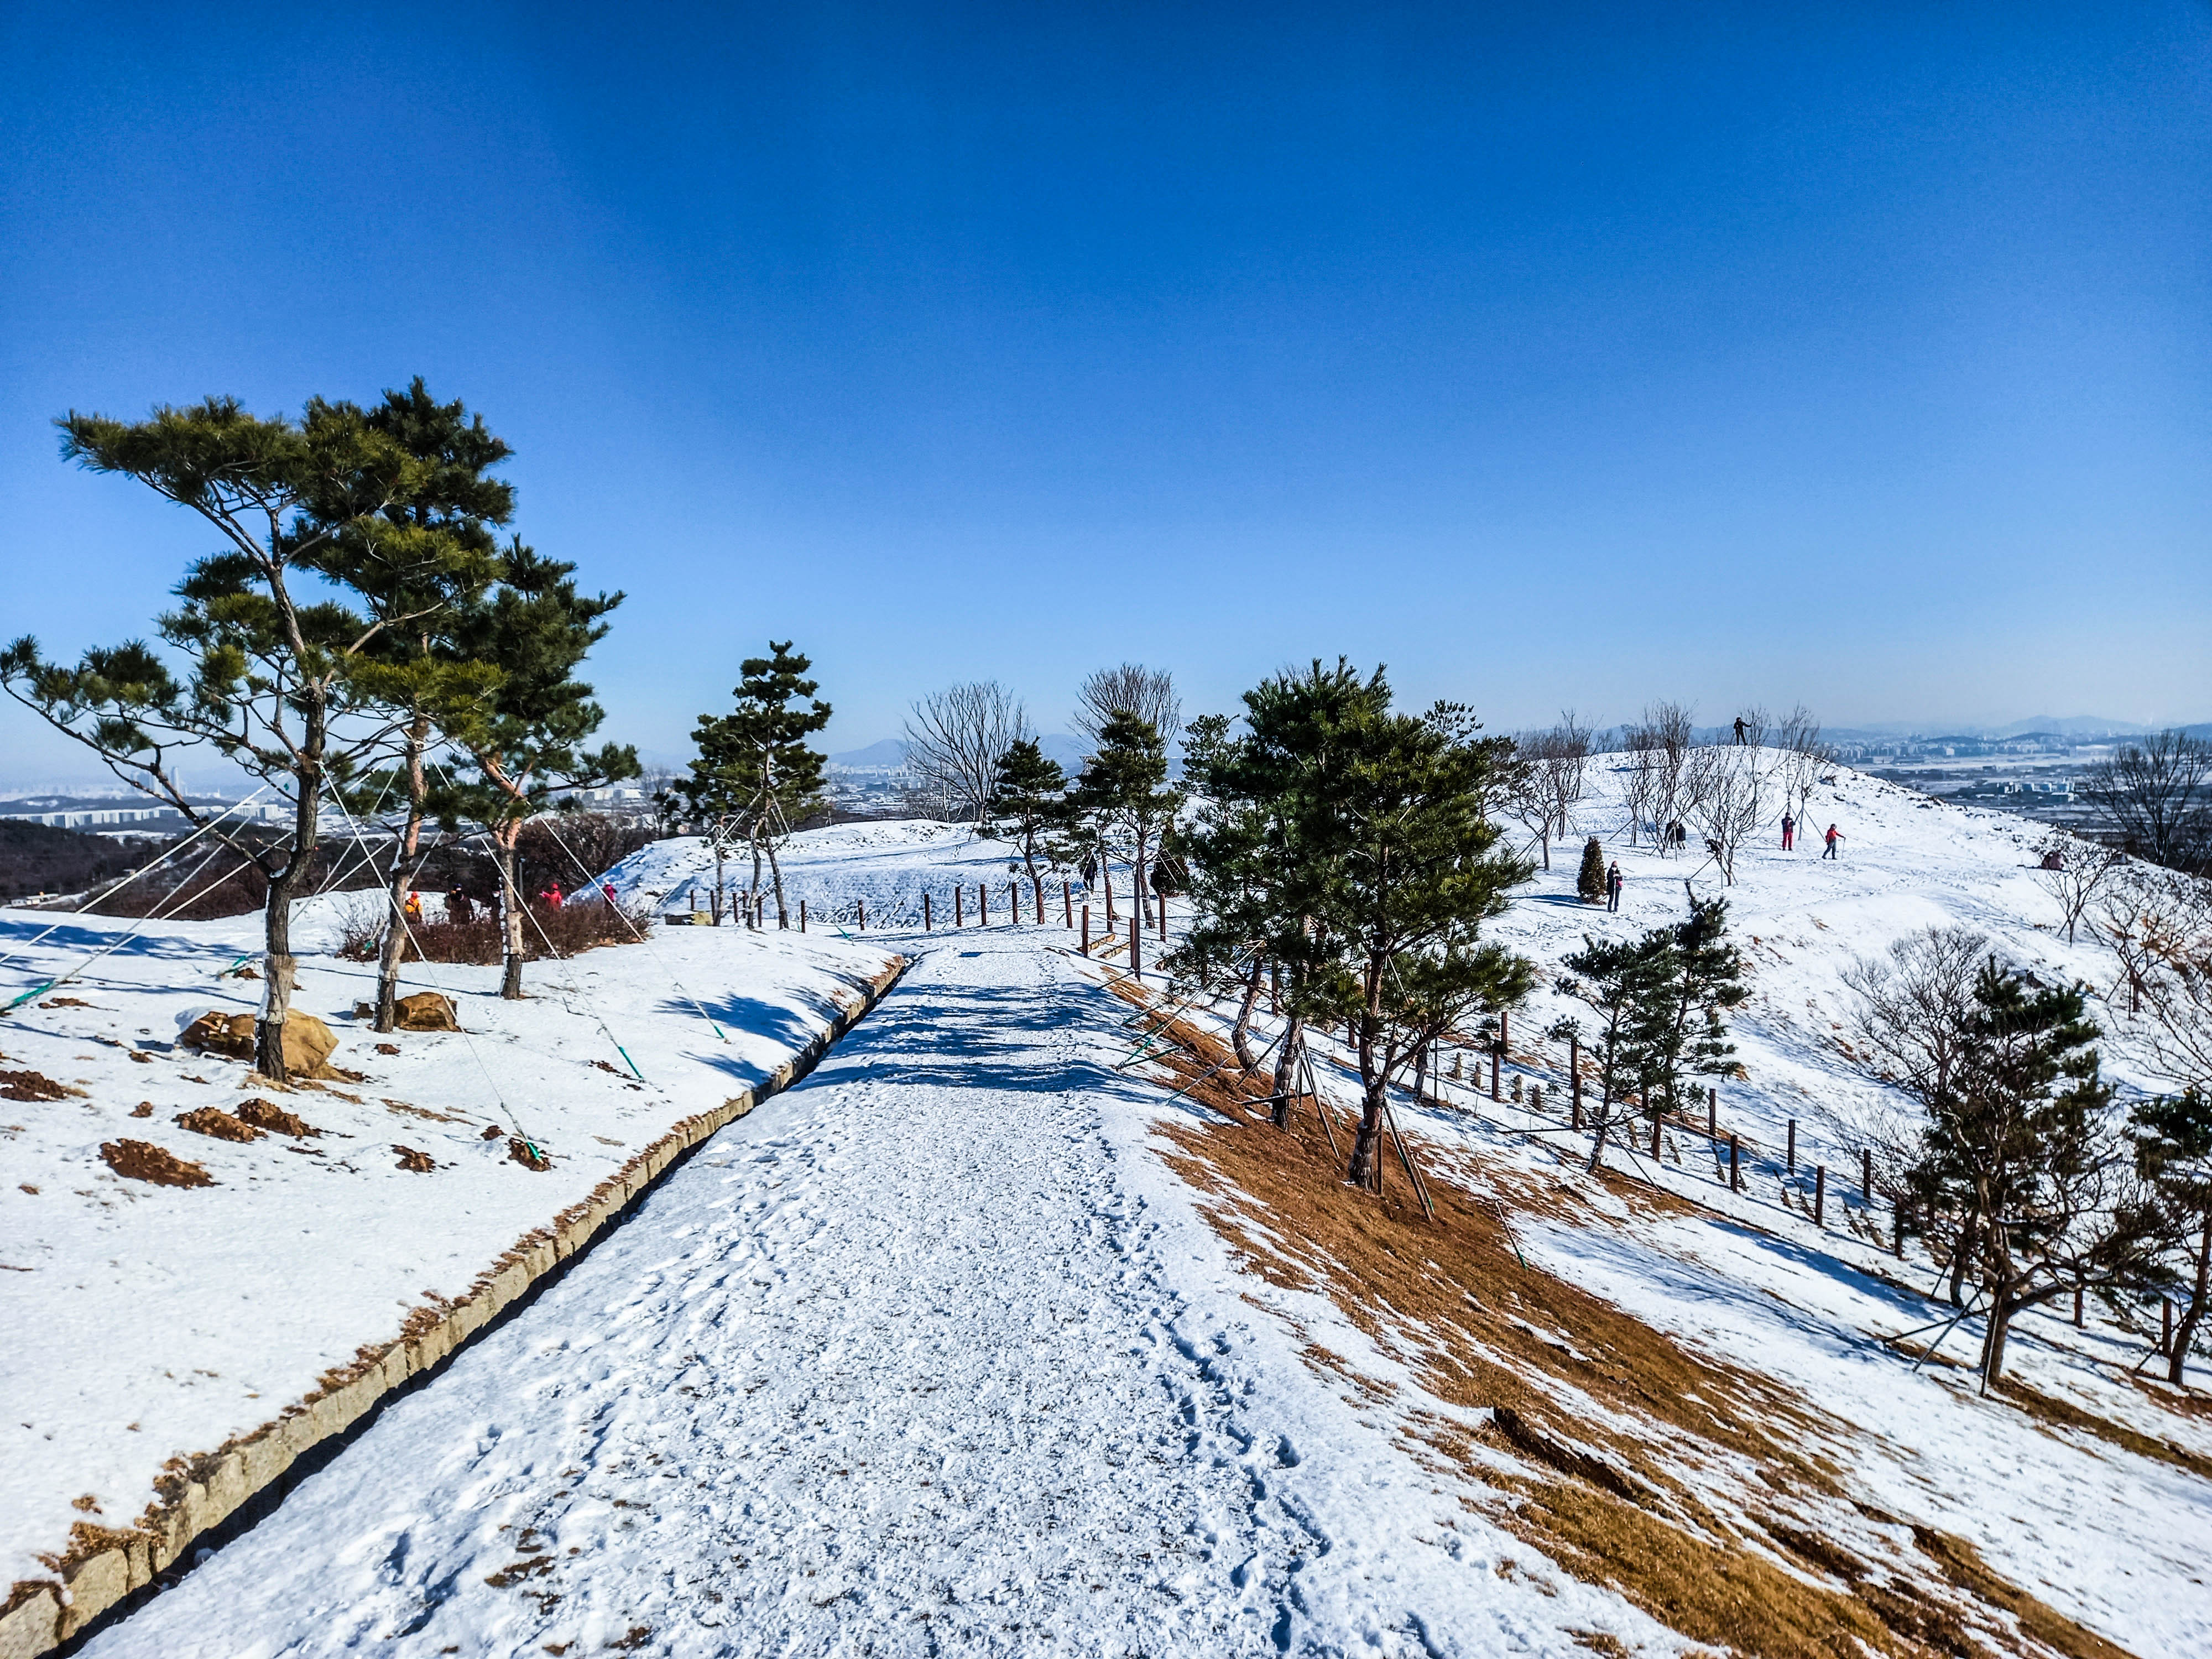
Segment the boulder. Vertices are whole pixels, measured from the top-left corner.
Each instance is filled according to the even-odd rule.
[[[423,992],[400,998],[396,1006],[396,1023],[398,1029],[412,1031],[459,1031],[456,1012],[450,1000],[438,992]]]
[[[247,1014],[228,1015],[213,1011],[190,1023],[179,1036],[179,1046],[251,1061],[255,1053],[255,1018]],[[325,1063],[338,1044],[328,1024],[318,1018],[295,1008],[289,1012],[283,1031],[284,1060],[289,1075],[311,1078],[324,1074]]]

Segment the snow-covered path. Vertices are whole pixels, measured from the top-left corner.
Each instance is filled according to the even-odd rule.
[[[89,1647],[94,1655],[591,1651],[633,1638],[642,1651],[1272,1650],[1291,1626],[1279,1599],[1289,1558],[1310,1543],[1255,1483],[1229,1395],[1174,1330],[1178,1310],[1142,1200],[1127,1193],[1095,1095],[1115,1090],[1111,1003],[1036,939],[1000,934],[937,947],[808,1082],[725,1132],[541,1301],[385,1418],[270,1520]]]

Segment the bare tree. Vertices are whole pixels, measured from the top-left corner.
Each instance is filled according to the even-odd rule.
[[[1705,747],[1694,751],[1685,770],[1683,793],[1686,811],[1705,838],[1727,885],[1734,885],[1734,860],[1740,848],[1756,834],[1765,817],[1768,790],[1767,770],[1758,747],[1732,745]]]
[[[2077,925],[2099,891],[2126,865],[2125,854],[2117,850],[2054,829],[2037,847],[2039,882],[2060,907],[2069,945],[2075,942]]]
[[[1650,740],[1649,754],[1656,769],[1651,805],[1660,832],[1660,848],[1663,856],[1674,845],[1672,826],[1685,816],[1686,804],[1683,796],[1685,773],[1694,742],[1692,709],[1682,704],[1663,701],[1646,705],[1641,724]]]
[[[905,726],[906,763],[924,797],[940,803],[946,815],[980,824],[986,813],[999,760],[1015,743],[1034,738],[1023,703],[1008,688],[994,679],[956,684],[917,701]]]
[[[1180,699],[1169,671],[1150,669],[1139,664],[1124,663],[1114,667],[1101,669],[1087,676],[1079,688],[1073,722],[1079,732],[1095,744],[1108,722],[1115,714],[1131,714],[1149,723],[1170,749],[1182,729]]]
[[[2123,968],[2124,996],[2108,999],[2110,1007],[2124,1006],[2157,1073],[2179,1089],[2212,1089],[2212,881],[2135,865],[2107,883],[2100,902],[2096,931],[2110,945]]]
[[[1801,702],[1773,726],[1768,744],[1778,753],[1777,781],[1781,794],[1781,805],[1796,820],[1802,821],[1813,790],[1823,772],[1834,764],[1834,752],[1823,738],[1820,723]]]
[[[2081,790],[2104,821],[2133,853],[2169,868],[2199,869],[2212,852],[2212,744],[2171,728],[2138,744],[2126,744],[2111,758],[2089,769]]]
[[[1647,822],[1655,823],[1661,769],[1656,741],[1648,727],[1638,723],[1623,729],[1622,743],[1626,762],[1622,798],[1629,815],[1630,845],[1637,846],[1641,830]]]

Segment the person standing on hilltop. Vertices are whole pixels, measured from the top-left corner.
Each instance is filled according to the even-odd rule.
[[[1832,822],[1826,832],[1823,860],[1838,859],[1838,847],[1842,837],[1837,826]]]
[[[1792,815],[1786,811],[1781,818],[1781,842],[1782,850],[1790,851],[1794,849],[1794,836],[1796,822]]]
[[[1747,731],[1746,720],[1740,715],[1734,720],[1734,743],[1737,745],[1745,745],[1747,742]]]

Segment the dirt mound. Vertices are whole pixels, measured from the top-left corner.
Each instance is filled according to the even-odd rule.
[[[261,1138],[267,1132],[217,1108],[209,1105],[179,1115],[173,1120],[176,1124],[191,1132],[232,1142],[250,1142]]]
[[[322,1132],[288,1109],[265,1098],[254,1097],[240,1103],[234,1115],[246,1125],[295,1138],[320,1136]]]
[[[191,1188],[217,1184],[201,1165],[179,1158],[155,1144],[127,1139],[103,1144],[100,1149],[101,1158],[120,1176],[160,1185]]]
[[[249,1015],[228,1016],[213,1011],[198,1018],[183,1030],[177,1041],[181,1048],[251,1060],[254,1051],[254,1018]]]
[[[398,1157],[398,1167],[413,1172],[431,1172],[436,1169],[435,1160],[424,1152],[395,1143],[392,1149]]]
[[[81,1091],[47,1078],[34,1070],[24,1069],[13,1071],[0,1071],[0,1098],[24,1102],[41,1102],[62,1099]]]
[[[551,1160],[537,1147],[518,1137],[510,1137],[508,1141],[509,1158],[528,1169],[539,1171],[550,1170],[552,1166]]]
[[[396,1024],[399,1030],[413,1031],[459,1031],[456,1011],[450,1000],[438,992],[423,992],[400,998],[396,1004]]]

